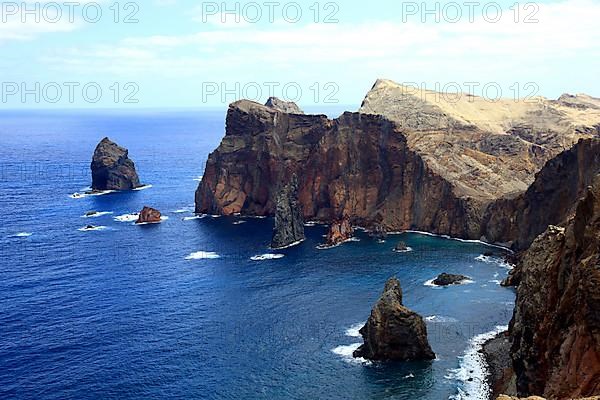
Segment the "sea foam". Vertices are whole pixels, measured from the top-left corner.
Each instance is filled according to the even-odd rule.
[[[128,213],[130,214],[126,214],[115,217],[114,220],[118,222],[136,222],[139,217],[139,213]]]
[[[135,224],[140,226],[147,225],[152,225],[161,223],[169,219],[169,218],[170,217],[162,215],[160,219],[160,222],[146,222],[137,224]]]
[[[441,288],[448,287],[464,285],[476,283],[474,281],[470,279],[466,279],[458,283],[445,286],[436,285],[436,284],[432,283],[438,278],[436,277],[425,282],[424,285],[425,286],[437,288]]]
[[[408,246],[405,250],[401,250],[393,249],[393,252],[400,253],[405,253],[412,252],[413,250],[413,248],[409,247]]]
[[[91,196],[100,196],[110,194],[116,192],[113,190],[105,190],[107,191],[89,192],[85,192],[81,193],[77,192],[70,195],[69,197],[73,199],[78,199],[85,198]]]
[[[484,343],[498,335],[498,334],[507,330],[508,326],[497,326],[494,330],[474,337],[470,340],[469,345],[464,355],[459,358],[459,368],[450,370],[447,378],[459,381],[462,385],[458,389],[458,393],[450,398],[454,400],[488,400],[490,388],[487,380],[488,368],[485,360],[485,356],[480,352]]]
[[[363,358],[353,358],[353,354],[363,343],[353,343],[355,344],[338,346],[330,351],[335,354],[341,357],[346,362],[356,364],[370,364],[370,361]]]
[[[351,337],[360,338],[361,336],[360,332],[358,331],[365,325],[364,321],[363,323],[358,323],[353,325],[345,331],[346,335],[346,336]]]
[[[199,252],[192,253],[185,258],[187,260],[194,260],[213,259],[217,259],[221,256],[214,252],[199,251]]]
[[[505,260],[499,257],[487,256],[482,254],[476,257],[475,260],[486,263],[491,264],[495,264],[503,268],[510,270],[512,270],[515,266],[509,263]]]
[[[18,238],[26,238],[32,236],[32,233],[25,232],[22,232],[20,233],[15,234],[11,237]]]
[[[336,244],[332,245],[323,244],[316,246],[316,249],[321,250],[326,250],[335,248],[340,246],[346,243],[355,242],[360,242],[361,240],[362,239],[356,237],[352,237],[348,239]],[[325,238],[328,235],[324,235]]]
[[[251,260],[254,261],[260,261],[273,260],[280,259],[285,257],[285,255],[281,254],[262,254],[264,255],[259,255],[251,257]]]
[[[153,187],[153,185],[149,184],[148,185],[144,185],[134,189],[132,190],[136,191],[140,191],[149,189]]]
[[[109,212],[108,211],[104,212],[97,212],[93,214],[87,215],[87,214],[80,216],[83,218],[96,218],[104,216],[113,214],[113,212]]]
[[[454,323],[458,322],[458,320],[454,318],[450,317],[433,315],[434,316],[429,316],[425,317],[426,322],[439,323]]]

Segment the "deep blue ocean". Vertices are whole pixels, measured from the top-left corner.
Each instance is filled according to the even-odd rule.
[[[26,111],[0,112],[0,399],[353,399],[413,399],[484,398],[477,391],[483,383],[473,338],[507,324],[512,314],[514,291],[498,286],[509,270],[496,258],[480,257],[491,250],[500,258],[504,251],[478,244],[412,233],[390,237],[382,244],[359,232],[358,240],[330,250],[317,250],[326,227],[307,227],[308,241],[294,248],[276,252],[284,257],[254,261],[250,258],[270,253],[271,219],[192,217],[194,193],[209,153],[217,147],[224,133],[225,109],[218,111]],[[366,321],[388,278],[395,275],[401,280],[406,305],[427,318],[430,342],[439,359],[426,363],[370,364],[351,359],[349,355],[361,340],[355,330]],[[69,196],[91,185],[89,166],[95,146],[105,135],[128,149],[147,190],[74,199]],[[146,205],[160,209],[167,218],[161,225],[136,226],[125,217]],[[425,284],[443,271],[471,276],[472,283],[448,288],[436,288]],[[405,240],[414,251],[400,254],[391,251],[398,240]],[[81,217],[90,210],[106,213],[96,218]],[[95,231],[79,231],[87,225],[103,227]]]

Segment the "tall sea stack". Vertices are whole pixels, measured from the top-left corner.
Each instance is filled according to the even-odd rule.
[[[96,191],[113,190],[131,190],[140,187],[140,181],[133,162],[128,156],[128,150],[111,141],[109,138],[105,137],[97,146],[94,153],[91,165],[92,179],[92,190]]]
[[[365,343],[354,352],[354,357],[362,357],[370,360],[385,361],[400,361],[431,360],[436,357],[428,342],[426,326],[421,316],[405,307],[403,303],[401,286],[397,278],[391,278],[386,282],[383,294],[372,311],[369,320],[360,331]]]
[[[301,242],[305,240],[304,223],[302,212],[302,208],[298,200],[298,187],[297,178],[294,176],[289,184],[285,185],[278,193],[276,207],[275,222],[271,247],[277,249],[288,247]]]

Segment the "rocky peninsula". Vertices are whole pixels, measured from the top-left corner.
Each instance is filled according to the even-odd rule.
[[[386,80],[378,80],[366,97],[358,113],[348,112],[333,120],[321,115],[302,115],[287,107],[276,107],[243,100],[229,106],[225,139],[208,158],[205,175],[196,192],[196,212],[226,215],[275,216],[279,186],[295,175],[298,181],[298,198],[304,219],[332,224],[331,244],[339,243],[338,226],[382,226],[381,232],[417,230],[469,239],[478,239],[513,247],[517,266],[505,284],[517,286],[517,300],[509,332],[483,347],[492,368],[491,385],[495,392],[524,397],[535,395],[562,400],[600,394],[600,277],[597,272],[600,259],[600,100],[586,95],[564,95],[555,101],[541,98],[529,102],[509,100],[494,102],[466,94],[452,101],[440,93],[409,88]],[[381,330],[381,320],[409,314],[403,310],[400,284],[390,281],[362,331],[365,344],[355,355],[372,359],[409,359],[413,357],[392,348],[405,332]],[[419,341],[420,356],[433,357],[424,344],[418,318],[411,315],[413,339]]]
[[[600,100],[590,98],[582,105],[574,106],[574,100],[541,100],[534,102],[499,101],[494,103],[475,96],[465,96],[450,103],[443,94],[416,90],[385,80],[379,80],[367,95],[358,113],[347,112],[332,121],[323,115],[306,115],[289,112],[290,107],[274,107],[243,100],[231,104],[228,111],[226,133],[220,146],[209,156],[204,176],[196,193],[196,212],[224,215],[274,216],[276,208],[278,188],[294,174],[298,179],[298,198],[303,210],[304,219],[328,223],[348,216],[354,226],[382,226],[386,231],[419,230],[468,239],[486,238],[491,241],[510,241],[511,237],[498,233],[499,225],[490,221],[496,212],[486,210],[498,201],[509,201],[527,190],[544,164],[583,139],[597,137],[600,127]]]

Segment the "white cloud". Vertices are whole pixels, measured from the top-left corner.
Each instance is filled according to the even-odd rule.
[[[258,80],[335,79],[346,84],[361,79],[361,84],[370,84],[376,77],[389,77],[407,81],[448,78],[469,80],[500,79],[501,73],[514,79],[551,79],[556,70],[551,65],[561,63],[575,68],[581,57],[600,56],[600,30],[596,27],[600,17],[600,3],[588,0],[567,0],[559,3],[540,4],[540,9],[536,16],[538,24],[514,23],[511,15],[497,23],[489,23],[480,18],[471,23],[465,20],[458,23],[380,22],[366,22],[359,24],[274,24],[267,27],[251,24],[241,29],[215,29],[180,35],[164,35],[129,37],[112,44],[57,50],[44,56],[43,62],[56,71],[99,76],[147,78],[151,79],[162,78],[184,82],[193,81]]]

